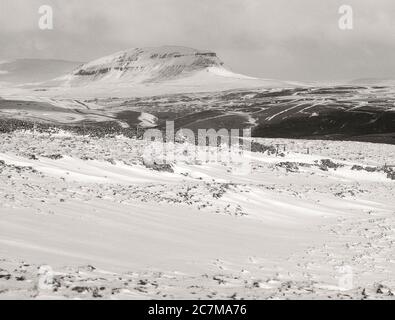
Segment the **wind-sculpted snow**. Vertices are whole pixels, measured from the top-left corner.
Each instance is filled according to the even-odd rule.
[[[0,136],[0,298],[111,298],[124,299],[147,298],[157,299],[166,298],[320,298],[363,299],[376,298],[391,299],[395,290],[393,250],[395,221],[394,208],[394,181],[392,177],[395,149],[390,145],[348,142],[276,139],[254,139],[264,152],[248,152],[243,159],[250,164],[250,171],[235,175],[230,164],[222,162],[200,162],[181,157],[183,147],[168,167],[148,165],[144,157],[147,141],[118,135],[97,137],[53,130],[45,132],[17,130]]]

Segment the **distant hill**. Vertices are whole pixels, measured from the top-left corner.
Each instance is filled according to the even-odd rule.
[[[58,60],[34,59],[15,59],[17,60],[4,61],[0,61],[0,82],[4,82],[8,83],[17,84],[31,83],[47,81],[65,74],[71,71],[81,65],[81,62]]]
[[[395,79],[385,78],[362,78],[358,79],[355,79],[349,82],[349,84],[355,85],[359,85],[378,86],[395,86]]]

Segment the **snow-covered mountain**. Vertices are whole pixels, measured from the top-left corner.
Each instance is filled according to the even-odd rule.
[[[45,83],[47,95],[57,95],[79,97],[102,97],[106,96],[117,97],[144,96],[163,94],[219,91],[233,89],[264,87],[291,87],[301,85],[285,81],[262,79],[255,78],[232,72],[213,51],[205,51],[179,46],[162,46],[160,47],[133,48],[100,58],[82,65],[66,75]]]
[[[233,73],[224,67],[224,63],[218,58],[216,53],[209,51],[204,51],[185,47],[175,46],[164,46],[160,47],[138,48],[121,51],[111,55],[103,57],[80,66],[71,73],[57,80],[63,80],[70,86],[75,86],[88,85],[96,83],[126,83],[130,84],[145,83],[154,83],[161,82],[194,76],[200,72],[207,72],[218,76],[242,79],[253,79],[253,78]]]
[[[118,52],[92,61],[84,64],[72,63],[54,65],[53,61],[43,60],[34,64],[34,69],[28,62],[25,73],[33,78],[18,77],[18,88],[11,88],[1,84],[2,78],[10,76],[9,71],[0,67],[4,72],[0,73],[0,95],[7,95],[14,94],[31,96],[35,95],[53,97],[84,98],[148,96],[166,94],[204,92],[212,92],[236,89],[263,88],[286,88],[305,85],[295,82],[256,78],[232,72],[214,52],[200,50],[178,46],[163,46],[159,47],[135,48]],[[59,70],[64,70],[63,74]]]

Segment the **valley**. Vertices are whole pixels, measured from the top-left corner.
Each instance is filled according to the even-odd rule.
[[[166,121],[174,121],[176,129],[184,128],[193,130],[214,128],[212,129],[252,128],[252,137],[320,139],[360,141],[395,144],[395,106],[394,90],[390,87],[360,87],[340,86],[338,87],[312,87],[306,88],[231,90],[213,93],[194,93],[172,94],[146,97],[122,98],[71,99],[28,97],[31,101],[25,100],[21,97],[11,99],[4,97],[0,102],[0,113],[3,119],[17,119],[30,122],[78,127],[110,125],[116,130],[124,131],[125,127],[135,132],[137,128],[156,127],[164,129]],[[153,122],[147,124],[142,114],[154,115]]]

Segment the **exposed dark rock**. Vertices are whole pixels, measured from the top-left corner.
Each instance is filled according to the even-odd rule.
[[[164,163],[162,164],[154,162],[153,163],[143,162],[144,166],[150,169],[157,171],[165,172],[174,173],[174,171],[171,165],[169,164]]]
[[[319,164],[319,168],[324,171],[328,171],[328,169],[333,169],[335,170],[340,167],[343,167],[344,165],[336,163],[329,159],[321,159],[320,163]]]

